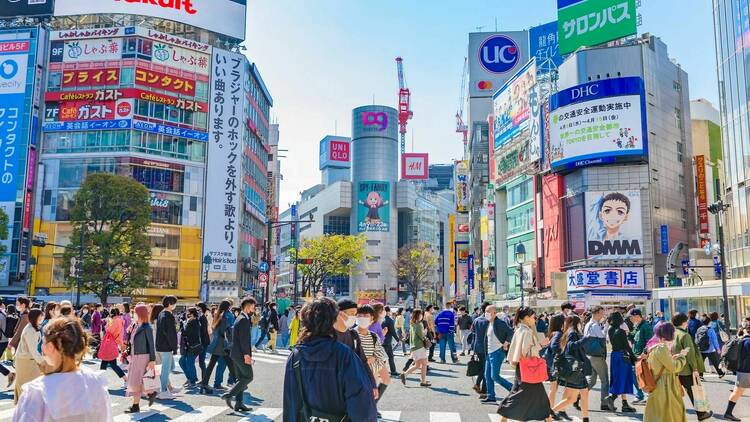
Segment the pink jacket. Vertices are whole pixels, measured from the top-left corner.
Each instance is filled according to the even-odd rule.
[[[115,340],[119,348],[123,348],[123,338],[122,334],[124,330],[124,322],[122,317],[118,315],[118,316],[114,317],[111,321],[107,326],[105,332],[111,333]]]

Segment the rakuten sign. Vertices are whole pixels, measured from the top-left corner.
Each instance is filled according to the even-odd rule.
[[[63,16],[93,14],[130,14],[156,17],[183,23],[239,39],[245,39],[246,0],[98,0],[94,1],[68,0],[55,0],[55,16]]]

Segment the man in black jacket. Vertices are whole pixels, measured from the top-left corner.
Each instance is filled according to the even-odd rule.
[[[378,396],[377,383],[363,350],[361,341],[359,335],[356,330],[352,329],[356,322],[356,318],[358,306],[355,302],[349,299],[342,299],[337,302],[339,313],[336,321],[334,327],[337,341],[350,347],[354,353],[358,356],[365,366],[368,374],[372,383],[370,387],[373,391],[376,400]]]
[[[162,303],[164,310],[158,315],[155,347],[157,352],[160,354],[162,362],[161,377],[161,392],[158,397],[160,399],[174,399],[173,393],[180,391],[173,387],[170,392],[170,383],[169,376],[174,367],[174,360],[173,356],[177,354],[178,348],[176,321],[172,312],[176,306],[177,300],[176,296],[168,295],[163,298]]]
[[[203,302],[199,302],[195,305],[199,311],[199,316],[198,321],[200,325],[200,340],[203,348],[201,353],[199,354],[198,361],[201,372],[202,378],[206,371],[205,356],[207,348],[210,343],[210,336],[208,332],[208,328],[209,324],[206,316],[209,311],[207,305]]]
[[[241,303],[241,312],[233,327],[232,336],[233,340],[230,352],[230,356],[234,365],[237,381],[230,391],[222,396],[229,407],[237,411],[248,412],[251,408],[246,407],[243,402],[243,394],[249,384],[253,379],[252,358],[252,349],[250,344],[252,325],[250,315],[254,314],[256,305],[256,300],[251,297],[246,297]],[[235,399],[235,405],[231,404],[233,396]]]
[[[391,310],[387,305],[384,309],[385,313],[385,318],[381,326],[385,334],[383,343],[383,347],[388,357],[391,376],[398,376],[399,374],[397,371],[394,358],[393,345],[394,340],[400,341],[401,340],[397,335],[394,321],[391,317]]]

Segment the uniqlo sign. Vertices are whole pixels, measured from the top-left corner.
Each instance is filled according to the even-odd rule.
[[[329,158],[331,161],[344,162],[350,162],[350,146],[349,142],[331,141],[329,151]]]
[[[401,168],[401,178],[407,180],[424,180],[428,179],[428,154],[424,153],[402,153]]]

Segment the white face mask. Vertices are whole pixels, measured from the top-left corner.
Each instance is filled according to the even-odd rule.
[[[486,313],[484,315],[487,320],[491,320],[492,318],[492,314],[488,312],[484,312]]]
[[[354,316],[347,316],[347,317],[344,323],[346,327],[347,328],[351,328],[356,324],[357,320],[358,319]]]
[[[369,317],[357,317],[356,320],[357,326],[361,328],[365,329],[369,328],[372,323]]]

